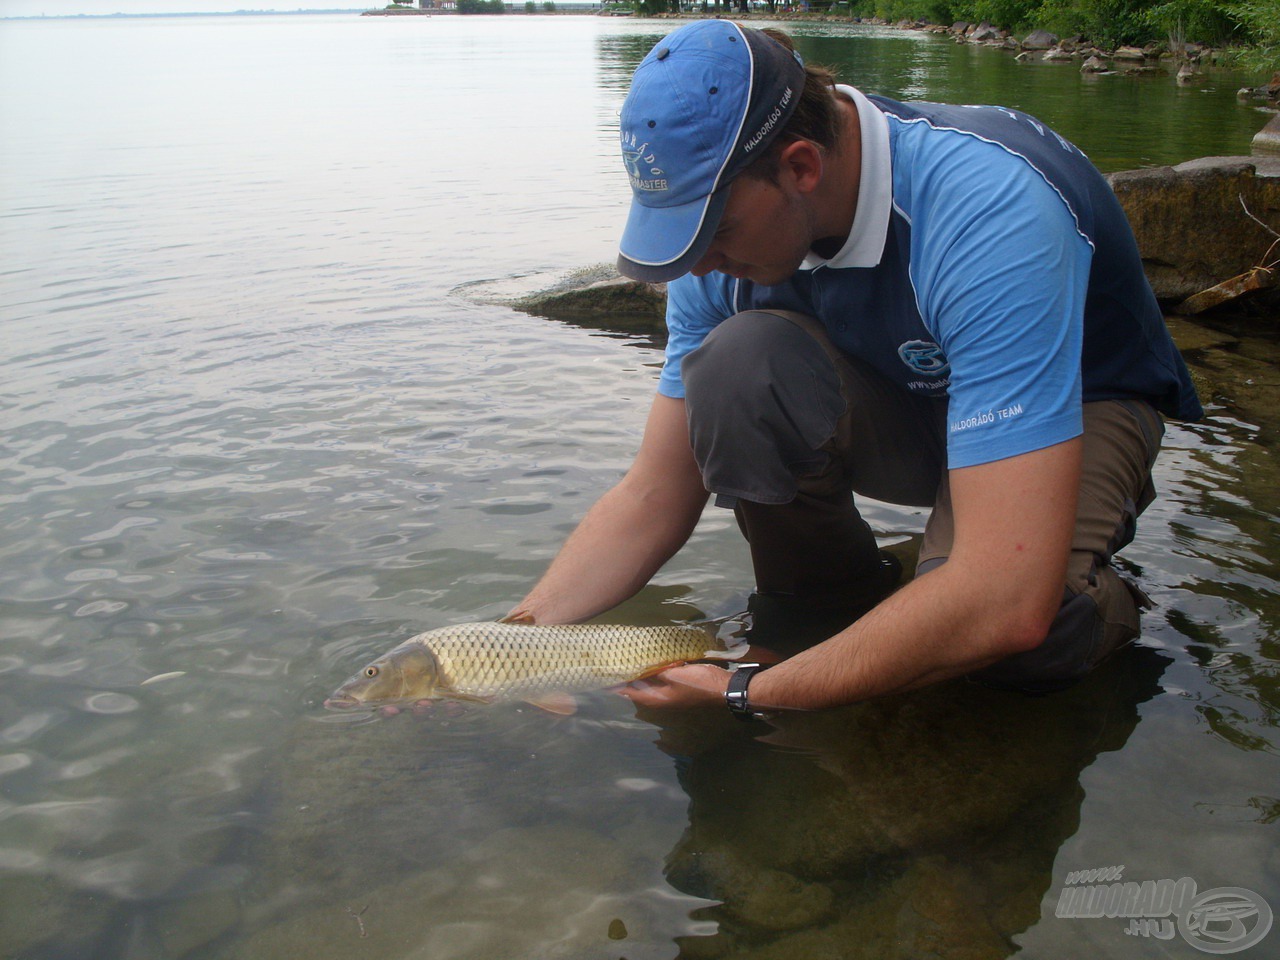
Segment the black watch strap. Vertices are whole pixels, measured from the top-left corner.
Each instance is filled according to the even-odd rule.
[[[755,719],[759,716],[750,706],[748,698],[748,686],[753,676],[768,666],[758,663],[743,663],[735,666],[729,678],[725,699],[730,712],[739,719],[745,721]]]

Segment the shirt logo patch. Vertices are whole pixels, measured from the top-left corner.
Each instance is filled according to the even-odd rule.
[[[930,341],[910,340],[899,346],[898,355],[907,367],[918,375],[939,378],[949,376],[950,364],[939,345]]]

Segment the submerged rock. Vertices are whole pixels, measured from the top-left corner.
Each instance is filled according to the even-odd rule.
[[[820,883],[806,881],[789,872],[759,867],[729,848],[723,846],[682,861],[677,855],[672,870],[695,868],[699,874],[696,884],[709,886],[724,903],[725,912],[740,922],[771,932],[791,931],[811,927],[831,914],[835,905],[835,896],[830,888]],[[690,883],[690,878],[668,875],[677,888]]]
[[[665,314],[666,285],[646,283],[619,276],[609,268],[603,277],[599,273],[600,268],[594,268],[575,281],[516,301],[513,305],[521,310],[557,319],[576,321],[603,315],[627,318],[654,318],[661,322]]]
[[[1008,956],[1008,939],[1037,922],[1056,853],[1080,823],[1081,774],[1100,752],[1120,749],[1138,721],[1138,705],[1159,690],[1156,681],[1167,660],[1149,650],[1129,648],[1071,691],[1033,699],[958,682],[831,711],[776,718],[774,730],[754,740],[731,736],[704,750],[676,749],[663,730],[662,749],[683,757],[680,782],[689,795],[689,827],[666,861],[665,878],[680,892],[719,903],[704,915],[719,922],[719,933],[699,941],[683,940],[681,956],[743,960],[847,957],[854,932],[865,956],[985,960]]]

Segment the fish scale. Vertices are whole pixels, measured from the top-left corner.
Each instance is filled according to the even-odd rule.
[[[625,683],[667,664],[696,659],[726,648],[703,628],[691,626],[552,625],[538,626],[504,623],[474,623],[441,628],[415,636],[409,641],[430,648],[440,665],[442,687],[461,695],[489,698],[521,698],[551,692],[574,692]]]

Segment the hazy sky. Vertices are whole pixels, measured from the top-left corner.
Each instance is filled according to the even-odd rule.
[[[90,14],[177,12],[233,12],[239,10],[265,10],[330,9],[347,10],[386,5],[382,2],[355,0],[0,0],[0,16],[12,17]]]

